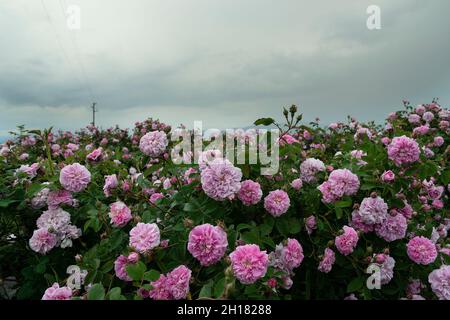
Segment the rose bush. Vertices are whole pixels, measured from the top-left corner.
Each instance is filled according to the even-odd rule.
[[[317,122],[302,125],[295,106],[283,111],[287,124],[281,125],[268,118],[259,119],[255,124],[274,125],[280,129],[279,149],[280,169],[274,176],[260,175],[261,163],[237,165],[223,159],[220,151],[209,151],[200,156],[200,165],[176,165],[170,158],[172,128],[152,119],[136,123],[132,131],[115,128],[103,130],[90,126],[78,132],[29,131],[20,126],[14,138],[0,146],[0,282],[2,297],[24,299],[352,299],[450,299],[450,246],[447,233],[450,228],[448,202],[450,175],[448,165],[450,112],[435,101],[414,108],[406,101],[404,110],[389,114],[385,127],[360,123],[353,119],[323,127]],[[377,279],[381,287],[373,289],[367,285]],[[373,275],[367,272],[369,266],[379,271]]]

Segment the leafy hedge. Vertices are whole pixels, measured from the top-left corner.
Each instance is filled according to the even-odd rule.
[[[194,299],[374,299],[450,298],[450,274],[446,277],[447,284],[437,288],[429,278],[430,273],[449,264],[450,260],[447,231],[450,227],[448,204],[450,173],[448,166],[449,112],[434,102],[415,109],[405,102],[405,110],[390,114],[384,128],[371,123],[363,124],[349,118],[347,123],[337,123],[325,128],[317,122],[302,124],[294,106],[283,112],[287,123],[282,125],[269,118],[258,119],[255,125],[277,125],[283,138],[280,142],[280,169],[275,176],[261,176],[261,164],[236,165],[242,173],[242,181],[251,180],[259,183],[264,194],[257,204],[245,206],[237,195],[223,201],[214,200],[203,191],[199,165],[175,165],[167,154],[175,142],[170,142],[164,154],[150,157],[141,151],[139,143],[144,134],[158,130],[170,135],[172,128],[152,119],[137,123],[132,132],[115,128],[101,130],[91,126],[78,132],[29,131],[20,126],[14,138],[3,145],[0,156],[0,293],[5,297],[21,299],[40,299],[55,282],[62,288],[66,286],[68,266],[75,265],[87,272],[80,288],[69,289],[62,296],[74,299],[147,299],[157,281],[179,266],[185,266],[191,271],[188,292],[181,298]],[[60,207],[70,214],[70,224],[81,229],[81,236],[63,241],[44,254],[30,249],[30,239],[37,228],[36,221],[48,206],[48,193],[63,189],[60,180],[62,167],[75,163],[81,163],[91,174],[90,182],[83,191],[70,194]],[[388,242],[373,231],[365,233],[352,222],[352,215],[364,199],[379,197],[388,205],[389,215],[403,214],[407,209],[407,231],[402,238]],[[228,247],[222,259],[209,266],[202,266],[187,248],[189,234],[194,227],[207,223],[219,227],[226,232]],[[243,284],[237,277],[229,256],[237,247],[247,244],[254,244],[271,256],[266,273],[252,284]],[[116,259],[121,255],[128,258],[136,249],[129,246],[130,231],[138,223],[156,223],[160,231],[160,245],[126,262],[125,270],[132,282],[119,279],[114,268]],[[343,196],[334,202],[325,203],[318,186],[325,182],[333,170],[346,168],[356,175],[359,181],[357,193]],[[394,137],[412,137],[420,145],[420,159],[399,166],[388,156],[387,147]],[[425,265],[414,262],[408,254],[408,242],[418,236],[427,237],[436,248],[437,255],[431,263]],[[288,239],[297,239],[302,249],[296,259],[301,261],[300,266],[287,271],[273,263],[275,254]],[[366,282],[371,275],[366,272],[368,266],[375,263],[384,268],[383,263],[388,256],[396,260],[392,276],[378,289],[369,289]],[[277,217],[268,214],[263,199],[273,190],[284,190],[290,198],[289,210]],[[358,233],[358,240],[350,255],[344,255],[336,248],[335,239],[342,234],[344,226],[352,226]],[[301,177],[300,166],[308,158],[320,159],[326,167],[316,173],[315,181],[291,183]],[[131,211],[132,219],[123,226],[117,227],[110,223],[110,205],[121,200]],[[335,261],[329,273],[317,270],[327,247],[335,253]],[[104,194],[105,177],[116,174],[118,184]],[[381,176],[389,169],[395,177],[391,182]],[[100,157],[89,160],[87,156],[97,149]],[[155,192],[163,196],[155,201],[148,201]],[[442,193],[436,196],[430,190]]]

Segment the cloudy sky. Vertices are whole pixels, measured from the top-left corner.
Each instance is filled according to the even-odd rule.
[[[401,99],[406,98],[415,104],[426,102],[437,96],[446,107],[450,102],[450,42],[448,36],[450,29],[450,0],[421,1],[417,0],[328,0],[312,1],[290,0],[53,0],[0,0],[0,136],[20,123],[32,128],[53,126],[66,129],[79,128],[89,123],[91,117],[89,106],[93,100],[99,103],[98,124],[105,127],[116,123],[128,128],[137,120],[153,117],[174,125],[183,123],[191,127],[194,120],[202,120],[205,127],[242,127],[250,125],[256,118],[268,116],[280,117],[282,106],[294,103],[301,106],[306,120],[319,116],[324,123],[345,119],[348,113],[362,120],[383,120],[388,112],[401,107]],[[381,8],[381,30],[368,31],[366,9],[373,3]],[[78,5],[81,10],[81,30],[70,30],[67,26],[66,8],[70,5]]]

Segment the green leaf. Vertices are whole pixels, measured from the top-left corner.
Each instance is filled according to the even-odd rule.
[[[33,134],[39,136],[43,135],[42,134],[42,133],[41,131],[36,129],[37,130],[28,130],[28,133]]]
[[[341,208],[340,207],[336,207],[335,210],[337,219],[341,219],[343,215],[343,212]]]
[[[363,277],[359,277],[354,279],[348,284],[347,289],[347,291],[348,293],[357,291],[363,287],[364,283],[364,279]]]
[[[11,204],[15,202],[18,202],[19,200],[6,199],[2,199],[1,201],[0,199],[0,207],[2,208],[6,208]]]
[[[252,285],[247,285],[245,288],[244,293],[251,299],[255,299],[259,298],[260,295],[258,291],[258,288],[254,284]]]
[[[240,224],[236,227],[236,231],[239,232],[246,229],[250,229],[254,228],[254,226],[249,224]]]
[[[275,224],[276,228],[282,235],[286,237],[290,232],[290,226],[288,220],[284,218],[286,217],[282,217],[277,219]]]
[[[336,208],[343,208],[350,207],[352,205],[352,201],[350,200],[340,200],[342,201],[338,201],[334,204]]]
[[[254,125],[261,125],[268,126],[274,123],[276,121],[272,118],[259,118],[261,119],[257,119],[254,123]]]
[[[300,232],[301,230],[301,225],[299,220],[294,218],[290,219],[289,220],[289,231],[291,234],[295,234]]]
[[[145,188],[149,188],[151,186],[149,182],[145,179],[144,175],[139,175],[136,181],[139,186]]]
[[[114,261],[112,260],[109,261],[103,264],[100,270],[102,273],[106,273],[113,269],[114,265]]]
[[[142,222],[147,223],[149,223],[156,219],[156,214],[153,210],[149,209],[150,210],[145,210],[142,214]]]
[[[36,183],[38,184],[32,184],[27,190],[27,194],[30,196],[32,196],[46,187],[47,186],[41,183]]]
[[[148,168],[144,171],[144,175],[146,178],[154,172],[161,168],[162,167],[162,163],[157,163],[159,164],[153,164]]]
[[[268,237],[264,237],[262,240],[263,243],[268,245],[272,248],[275,248],[275,244],[273,240],[271,239],[273,238]]]
[[[200,291],[199,296],[199,298],[206,297],[211,297],[211,293],[213,284],[213,282],[211,279],[209,282],[204,285]]]
[[[225,278],[222,278],[216,282],[214,286],[214,297],[218,298],[221,297],[224,291],[225,285]]]
[[[360,187],[360,191],[361,190],[365,191],[370,190],[377,187],[376,185],[367,183],[365,184],[364,184]]]
[[[259,234],[258,229],[254,228],[253,230],[249,231],[247,231],[241,234],[241,239],[245,242],[249,244],[259,244]]]
[[[259,226],[260,234],[263,236],[269,235],[272,232],[274,224],[274,219],[269,219],[271,220],[268,220],[263,224]]]
[[[87,296],[88,300],[104,300],[105,296],[105,291],[102,284],[98,283],[96,284],[94,284],[89,290]]]
[[[144,274],[146,270],[146,266],[145,265],[142,261],[138,261],[137,263],[128,265],[126,266],[126,270],[129,276],[135,281],[140,281],[143,277]]]
[[[323,223],[322,219],[316,218],[318,229],[320,231],[324,230],[325,226],[324,221]]]
[[[363,291],[363,295],[365,300],[370,300],[372,299],[372,295],[371,290],[366,287],[364,287]]]
[[[251,166],[249,165],[244,165],[241,167],[242,171],[243,177],[248,178],[250,175],[251,170]]]
[[[158,280],[160,276],[160,273],[156,270],[152,269],[144,273],[143,278],[145,280],[149,281],[149,282]]]
[[[194,212],[198,210],[198,206],[192,203],[186,203],[183,208],[183,211],[188,212]]]
[[[184,223],[180,223],[176,224],[173,228],[173,230],[178,232],[183,231],[187,228],[182,224]]]
[[[120,287],[113,287],[108,293],[108,299],[111,300],[122,300],[121,289]]]
[[[35,266],[35,272],[39,274],[41,274],[45,273],[47,265],[47,262],[45,261],[41,261],[40,263]]]
[[[448,185],[450,182],[450,170],[447,170],[443,172],[440,177],[440,181],[445,185]]]

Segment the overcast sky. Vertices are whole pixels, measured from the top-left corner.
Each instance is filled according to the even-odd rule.
[[[174,125],[183,123],[191,127],[194,120],[202,120],[206,128],[246,127],[257,118],[269,116],[280,118],[282,105],[299,104],[307,121],[319,115],[324,124],[346,118],[347,113],[361,120],[383,120],[388,112],[400,108],[402,99],[406,98],[415,104],[428,102],[435,96],[447,107],[450,101],[450,18],[450,0],[421,1],[417,0],[333,0],[323,1],[279,0],[65,0],[0,0],[0,136],[20,123],[32,128],[53,126],[66,129],[75,129],[89,124],[91,117],[89,106],[94,99],[99,105],[98,124],[104,127],[115,124],[130,128],[136,120],[153,117]],[[76,31],[67,29],[65,10],[72,3],[81,8],[81,30]],[[369,31],[366,26],[367,6],[375,4],[381,8],[381,30]]]

